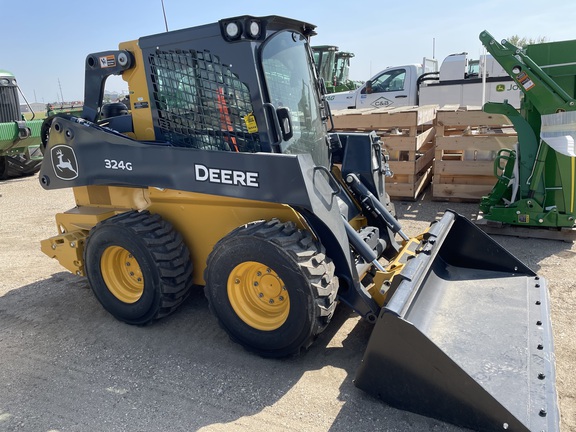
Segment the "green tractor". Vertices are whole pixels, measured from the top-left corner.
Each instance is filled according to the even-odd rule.
[[[361,83],[350,80],[349,77],[350,59],[354,57],[354,53],[339,51],[338,47],[330,45],[313,46],[312,48],[314,55],[314,61],[318,70],[319,75],[325,82],[327,93],[341,92],[355,89],[359,87]]]
[[[39,171],[43,157],[40,149],[42,120],[34,120],[34,115],[30,121],[25,121],[20,108],[18,93],[19,89],[15,76],[8,71],[0,70],[0,180],[16,176],[31,175]]]
[[[513,78],[515,84],[523,93],[520,112],[507,103],[486,103],[483,111],[507,115],[518,133],[518,143],[515,149],[501,149],[496,157],[494,171],[498,180],[490,194],[482,198],[480,205],[483,218],[489,222],[508,225],[513,229],[521,227],[542,227],[554,231],[560,231],[562,235],[573,231],[576,212],[576,154],[574,142],[576,137],[576,40],[535,44],[521,49],[504,40],[499,44],[487,31],[480,33],[480,39],[489,52]]]

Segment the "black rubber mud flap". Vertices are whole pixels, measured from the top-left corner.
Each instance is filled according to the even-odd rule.
[[[465,218],[449,211],[429,231],[427,242],[422,251],[406,265],[402,273],[402,279],[387,306],[381,311],[355,379],[356,386],[383,400],[390,405],[462,426],[482,431],[559,431],[559,418],[555,385],[555,367],[548,295],[546,282]]]

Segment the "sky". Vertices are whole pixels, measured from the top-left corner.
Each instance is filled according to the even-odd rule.
[[[435,1],[309,0],[273,1],[269,0],[231,1],[163,0],[169,31],[215,22],[221,19],[241,15],[279,15],[304,21],[316,25],[317,36],[312,38],[312,45],[337,45],[340,50],[354,53],[355,57],[351,60],[350,79],[365,81],[385,67],[421,62],[424,57],[442,60],[449,54],[467,52],[470,58],[478,59],[483,50],[478,35],[485,29],[499,40],[515,35],[535,39],[545,37],[547,41],[576,40],[576,2],[565,0],[550,0],[546,2],[531,0],[515,1],[491,0],[471,2],[439,0]],[[52,0],[48,2],[37,0],[19,1],[1,0],[3,42],[0,51],[0,69],[8,70],[16,76],[20,87],[28,101],[42,103],[83,100],[84,63],[87,54],[118,48],[118,43],[166,31],[161,0],[100,0],[96,2]],[[107,82],[107,89],[127,93],[127,84],[118,76]]]

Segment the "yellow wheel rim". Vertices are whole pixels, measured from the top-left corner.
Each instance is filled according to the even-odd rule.
[[[272,331],[282,326],[288,317],[290,306],[289,296],[282,279],[270,268],[260,263],[250,261],[242,263],[235,267],[228,278],[227,289],[228,297],[235,312],[244,322],[253,328],[264,331]]]
[[[144,290],[144,280],[141,269],[138,262],[128,250],[118,246],[110,246],[104,250],[101,260],[101,273],[106,284],[110,292],[119,300],[125,303],[134,303],[140,299]]]

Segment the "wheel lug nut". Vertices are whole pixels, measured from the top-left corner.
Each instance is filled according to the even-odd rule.
[[[130,262],[126,262],[126,266],[130,266],[131,265]]]
[[[253,282],[255,283],[252,285],[257,286],[260,284],[258,282]]]
[[[262,274],[259,270],[257,273],[258,278],[259,277],[263,275]]]
[[[235,280],[235,284],[239,284],[240,283],[240,279],[236,278]]]
[[[263,293],[259,293],[258,296],[260,298],[264,297],[264,294]]]
[[[271,298],[269,301],[270,304],[273,304],[274,302],[273,298],[272,300]]]
[[[141,278],[137,278],[137,281],[140,282],[143,280]]]
[[[130,272],[130,276],[134,276],[134,272]]]
[[[284,299],[284,297],[283,296],[279,296],[279,301],[283,301]]]

